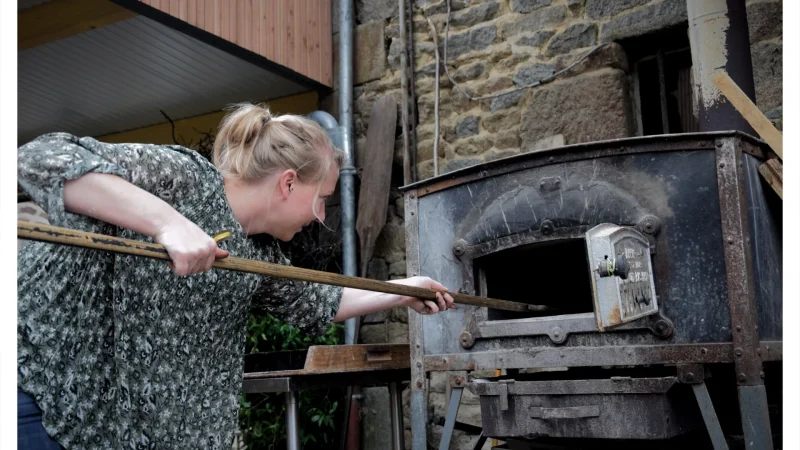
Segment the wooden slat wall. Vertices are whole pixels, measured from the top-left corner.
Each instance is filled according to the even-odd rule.
[[[328,86],[332,86],[332,61],[331,0],[138,0],[144,3],[240,46]]]

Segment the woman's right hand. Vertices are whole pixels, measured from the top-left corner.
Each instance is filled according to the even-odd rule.
[[[214,240],[195,224],[178,213],[176,218],[160,227],[155,237],[155,241],[165,247],[172,261],[167,264],[179,276],[189,275],[209,271],[215,259],[221,259],[228,256],[228,252],[219,248]]]

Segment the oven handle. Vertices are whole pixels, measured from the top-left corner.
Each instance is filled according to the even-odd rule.
[[[546,420],[561,419],[578,419],[595,417],[599,417],[600,413],[599,405],[591,405],[589,406],[561,407],[559,408],[549,408],[535,407],[531,408],[531,418]]]

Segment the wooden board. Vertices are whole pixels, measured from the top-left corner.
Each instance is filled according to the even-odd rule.
[[[366,268],[372,256],[376,239],[384,226],[386,221],[391,177],[391,172],[397,122],[397,107],[396,102],[392,96],[387,95],[378,99],[373,105],[368,126],[365,153],[362,158],[363,164],[363,171],[361,179],[356,227],[359,236],[361,255],[361,276],[366,278]]]
[[[763,140],[767,142],[776,154],[782,159],[782,134],[772,124],[769,120],[725,72],[719,72],[713,78],[714,82],[720,90],[731,103],[736,108],[759,135]]]
[[[332,72],[333,56],[331,33],[331,0],[164,0],[137,0],[142,3],[181,20],[330,87],[333,86]],[[92,2],[111,3],[104,0],[91,0]],[[85,2],[89,0],[68,0]]]
[[[410,369],[410,350],[408,344],[360,344],[351,345],[311,346],[308,351],[303,369],[245,373],[243,378],[265,378],[310,375],[377,371],[403,369]]]
[[[759,167],[759,172],[765,179],[782,200],[782,163],[776,159],[772,158]]]

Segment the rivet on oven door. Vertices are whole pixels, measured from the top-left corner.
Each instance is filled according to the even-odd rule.
[[[467,242],[463,239],[459,239],[454,243],[453,248],[453,253],[457,256],[461,256],[465,253],[467,246]]]
[[[656,216],[648,214],[642,217],[637,224],[637,227],[641,232],[652,235],[656,235],[660,231],[661,225],[661,221]]]
[[[555,228],[553,222],[549,220],[544,220],[541,225],[540,228],[541,232],[545,235],[549,235],[553,233]]]

